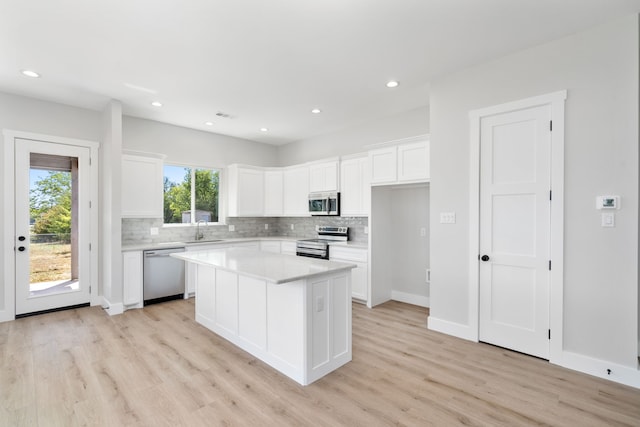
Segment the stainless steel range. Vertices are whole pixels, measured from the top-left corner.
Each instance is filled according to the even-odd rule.
[[[298,240],[296,243],[296,255],[301,256],[323,259],[329,259],[329,243],[339,241],[345,242],[348,241],[348,227],[321,226],[317,226],[318,238],[314,239],[310,239]]]

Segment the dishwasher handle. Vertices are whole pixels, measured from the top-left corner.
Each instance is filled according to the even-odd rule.
[[[174,249],[164,249],[158,250],[144,251],[144,258],[161,257],[169,257],[171,253],[175,253],[184,252],[184,248],[176,248]]]

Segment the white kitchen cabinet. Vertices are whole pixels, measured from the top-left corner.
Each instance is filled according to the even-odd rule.
[[[296,255],[296,242],[294,241],[281,241],[281,254],[290,255]]]
[[[228,216],[233,217],[251,217],[262,216],[264,212],[264,171],[259,168],[248,167],[237,165],[230,165],[227,172],[228,188]]]
[[[283,216],[309,216],[308,207],[309,183],[309,168],[306,164],[301,166],[296,166],[284,169],[283,184],[284,195]]]
[[[162,158],[149,156],[122,154],[122,179],[121,192],[122,214],[122,218],[163,218],[163,162]]]
[[[397,146],[398,174],[397,178],[399,182],[413,182],[429,180],[430,176],[429,161],[429,141],[420,141],[420,142],[401,144]]]
[[[359,157],[343,159],[340,166],[340,186],[341,190],[340,195],[340,208],[342,216],[368,216],[370,203],[370,183],[369,160],[368,156],[361,156]]]
[[[331,245],[329,251],[331,261],[350,263],[358,266],[352,270],[352,298],[364,303],[366,303],[368,299],[368,249],[345,247],[337,245]]]
[[[338,160],[333,161],[329,161],[318,163],[314,163],[309,166],[309,192],[315,192],[338,191]]]
[[[371,177],[371,184],[388,183],[397,181],[397,148],[392,146],[369,151],[369,158]]]
[[[278,241],[262,240],[264,241],[260,241],[260,250],[262,251],[274,253],[281,253],[281,243],[282,242]]]
[[[125,309],[136,308],[141,308],[143,305],[143,255],[142,251],[127,251],[122,253],[123,260],[123,302]]]
[[[371,181],[371,185],[381,185],[428,182],[430,178],[429,161],[429,142],[427,138],[423,136],[421,137],[408,139],[391,145],[369,151],[369,161]]]
[[[184,299],[195,296],[198,279],[198,271],[196,268],[194,263],[186,263],[185,270],[185,292]],[[227,248],[232,246],[231,244],[223,243],[214,244],[199,243],[197,244],[190,244],[185,247],[185,251],[188,252],[200,251],[214,249]]]
[[[284,177],[282,169],[278,170],[265,170],[264,175],[264,215],[267,216],[277,217],[283,215],[283,206],[284,192],[283,181]]]

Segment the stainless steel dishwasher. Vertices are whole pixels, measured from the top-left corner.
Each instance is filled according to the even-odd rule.
[[[185,261],[168,256],[172,253],[181,252],[185,251],[184,247],[178,247],[144,251],[143,288],[143,293],[144,305],[146,305],[183,297],[185,290]]]

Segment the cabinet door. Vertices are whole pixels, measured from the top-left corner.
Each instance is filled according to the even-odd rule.
[[[368,298],[368,251],[364,249],[348,248],[337,246],[330,246],[330,259],[333,261],[356,264],[356,268],[352,269],[352,298],[353,298],[366,302]]]
[[[363,157],[359,158],[349,159],[341,162],[340,180],[341,216],[368,216],[370,185],[368,162],[368,157]]]
[[[369,154],[369,162],[371,175],[371,185],[396,182],[397,178],[397,148],[394,146],[370,151]]]
[[[419,181],[429,180],[429,146],[428,141],[406,144],[402,144],[397,147],[398,165],[398,182]]]
[[[129,251],[123,253],[123,304],[126,306],[131,306],[142,307],[143,301],[143,262],[142,251]]]
[[[338,191],[338,161],[332,161],[328,162],[310,165],[309,170],[309,192]]]
[[[296,255],[296,242],[294,241],[281,241],[281,254],[290,255]]]
[[[122,217],[127,218],[163,218],[163,162],[161,159],[141,156],[122,155],[122,180],[121,191]]]
[[[264,211],[264,172],[260,170],[238,167],[233,165],[228,168],[229,174],[228,199],[229,203],[228,212],[229,216],[235,217],[250,216],[262,216]]]
[[[309,216],[308,209],[309,179],[309,170],[308,166],[303,166],[284,170],[284,216]]]
[[[277,253],[281,253],[281,246],[280,241],[261,241],[260,244],[260,250],[266,252]]]
[[[269,170],[265,172],[264,179],[265,184],[264,199],[264,216],[283,216],[283,171],[279,170],[277,171]]]
[[[356,263],[357,267],[352,270],[352,297],[360,300],[366,303],[368,296],[368,282],[367,278],[368,270],[368,265],[365,263]]]

